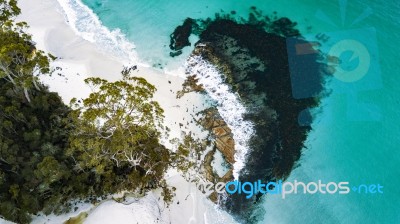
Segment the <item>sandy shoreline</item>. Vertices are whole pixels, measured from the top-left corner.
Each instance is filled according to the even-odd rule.
[[[28,22],[30,27],[29,32],[33,34],[33,40],[37,43],[37,47],[60,58],[52,65],[62,68],[62,74],[66,77],[60,77],[54,73],[52,77],[45,77],[41,80],[49,86],[51,91],[58,92],[67,105],[72,97],[82,98],[88,95],[90,90],[82,81],[88,77],[99,77],[110,81],[114,81],[121,78],[120,72],[124,65],[117,58],[100,51],[94,44],[76,35],[66,22],[60,6],[56,0],[45,0],[34,5],[32,1],[23,0],[18,2],[22,10],[22,15],[17,19]],[[165,111],[165,124],[172,130],[171,137],[180,137],[181,133],[181,129],[179,123],[185,124],[182,131],[189,131],[200,133],[196,125],[187,125],[187,121],[197,112],[203,109],[203,96],[196,94],[187,94],[180,100],[176,100],[176,92],[180,90],[184,80],[180,77],[166,74],[154,69],[138,65],[138,69],[132,75],[143,77],[152,84],[156,86],[157,90],[155,97]],[[193,112],[193,105],[198,107]]]
[[[123,64],[115,57],[107,55],[90,42],[77,35],[67,23],[61,7],[56,0],[21,0],[17,2],[23,13],[17,19],[26,22],[31,26],[28,30],[33,36],[38,48],[59,57],[53,66],[62,68],[63,77],[55,75],[41,79],[45,84],[49,85],[50,90],[59,93],[65,103],[69,103],[72,97],[83,98],[89,94],[90,90],[82,81],[88,77],[98,77],[112,81],[119,80]],[[177,188],[176,195],[171,206],[167,209],[163,202],[157,200],[160,195],[160,190],[155,190],[145,197],[129,205],[125,205],[110,201],[103,203],[93,210],[93,205],[87,204],[80,204],[78,210],[61,216],[41,216],[34,218],[33,223],[61,223],[85,211],[90,211],[87,223],[137,223],[153,223],[158,220],[162,223],[215,223],[217,217],[230,223],[234,221],[224,212],[220,211],[196,189],[195,185],[187,182],[176,172],[172,171],[167,174],[167,183]],[[205,136],[195,122],[191,123],[194,114],[204,109],[204,98],[201,94],[189,93],[180,99],[176,99],[176,92],[180,90],[184,79],[176,75],[169,75],[148,67],[139,66],[133,75],[142,77],[152,84],[156,86],[157,90],[155,97],[165,112],[165,124],[171,130],[163,143],[169,148],[168,139],[182,137],[182,132],[191,132],[199,137]]]

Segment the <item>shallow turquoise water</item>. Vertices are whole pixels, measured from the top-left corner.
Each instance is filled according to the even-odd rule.
[[[115,1],[105,0],[83,0],[99,17],[104,24],[111,29],[119,28],[135,45],[139,57],[150,64],[158,64],[173,68],[181,63],[190,54],[190,48],[185,49],[184,54],[172,60],[169,56],[169,35],[186,17],[203,18],[210,16],[222,9],[227,12],[234,10],[240,15],[246,15],[253,4],[267,14],[277,11],[279,16],[286,16],[299,23],[300,30],[304,34],[328,33],[334,35],[341,31],[372,27],[376,28],[376,38],[354,34],[354,38],[360,38],[377,46],[377,55],[371,55],[376,62],[372,73],[381,80],[352,85],[344,87],[332,82],[329,86],[333,91],[331,95],[323,101],[322,111],[313,125],[314,130],[310,135],[298,167],[292,173],[289,180],[297,180],[305,182],[321,180],[326,182],[335,181],[349,181],[351,185],[368,184],[380,184],[384,186],[384,194],[313,195],[291,195],[284,200],[278,197],[268,196],[264,202],[266,213],[264,218],[266,223],[400,223],[400,217],[400,170],[399,129],[400,119],[400,91],[396,90],[400,87],[398,51],[400,36],[400,2],[382,1],[348,1],[347,7],[341,7],[340,2],[332,1],[321,1],[317,3],[311,0],[293,1],[285,0],[280,2],[263,0],[255,1],[205,1],[192,0],[184,1],[150,1],[128,0]],[[368,6],[373,14],[357,23],[352,25]],[[332,25],[317,12],[322,12],[336,25]],[[376,106],[362,107],[363,102]],[[351,94],[346,88],[353,90]],[[311,30],[306,29],[311,25]]]

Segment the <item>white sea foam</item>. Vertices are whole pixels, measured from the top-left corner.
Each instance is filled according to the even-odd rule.
[[[209,96],[216,102],[218,111],[227,124],[231,129],[235,143],[235,162],[233,172],[234,178],[238,180],[239,172],[244,166],[247,152],[249,151],[248,142],[254,132],[252,123],[243,119],[244,114],[248,111],[239,100],[239,96],[235,93],[231,92],[230,87],[225,82],[223,77],[215,66],[205,60],[200,56],[190,56],[186,63],[186,70],[188,74],[196,75],[198,79],[198,83],[203,85]]]
[[[103,52],[117,58],[126,64],[138,64],[146,66],[146,65],[140,62],[136,53],[134,44],[128,41],[123,33],[118,29],[110,31],[107,27],[103,26],[97,15],[88,7],[79,0],[57,0],[62,8],[68,23],[74,31],[74,32],[84,39],[93,43]]]
[[[218,111],[231,129],[234,137],[236,154],[235,152],[234,176],[236,180],[240,171],[244,167],[245,158],[248,148],[247,143],[253,133],[252,123],[243,120],[243,114],[246,113],[246,108],[239,102],[237,94],[230,92],[228,85],[224,84],[224,81],[218,71],[215,67],[198,56],[189,58],[185,65],[185,69],[190,69],[190,73],[196,73],[200,79],[199,82],[203,84],[210,96],[217,104]],[[62,8],[68,23],[75,33],[84,39],[93,43],[103,52],[117,58],[126,64],[137,64],[148,67],[148,65],[140,61],[135,50],[135,45],[127,40],[123,33],[118,28],[111,31],[103,25],[96,14],[88,7],[79,0],[57,0]],[[179,71],[173,73],[178,74],[183,74],[182,70],[178,69]],[[186,66],[188,64],[194,64],[190,66]]]

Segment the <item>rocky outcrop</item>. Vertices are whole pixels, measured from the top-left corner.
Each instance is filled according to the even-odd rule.
[[[204,163],[205,177],[209,181],[214,183],[221,182],[228,182],[233,180],[233,170],[231,169],[226,172],[222,177],[218,176],[213,170],[212,163],[216,150],[220,151],[224,157],[226,162],[233,165],[235,161],[234,157],[235,153],[235,144],[231,130],[226,123],[221,117],[218,112],[217,108],[209,108],[201,113],[205,116],[200,120],[200,124],[207,130],[211,132],[210,133],[214,139],[214,149],[205,155]],[[218,201],[218,194],[215,192],[209,195],[209,199],[215,203],[219,202]]]
[[[207,181],[212,182],[217,182],[218,176],[214,174],[213,168],[211,164],[212,164],[213,158],[216,151],[216,148],[214,148],[214,149],[210,151],[205,155],[203,164],[205,173],[204,177],[205,177]]]
[[[182,85],[183,89],[177,92],[177,96],[178,100],[180,98],[185,94],[191,92],[200,92],[200,93],[204,92],[204,89],[202,84],[198,84],[198,79],[195,75],[191,75],[187,77]]]
[[[204,116],[200,122],[203,127],[208,130],[212,133],[215,140],[216,149],[220,151],[224,156],[226,160],[229,164],[234,164],[235,160],[234,161],[235,149],[235,144],[231,130],[226,123],[221,117],[218,112],[218,110],[214,108],[210,108],[203,112]]]
[[[225,81],[239,97],[242,104],[248,109],[243,119],[252,122],[254,131],[248,143],[249,149],[246,156],[245,166],[239,174],[239,181],[247,181],[251,182],[259,180],[268,181],[287,178],[300,157],[304,142],[311,127],[307,124],[299,124],[299,115],[308,109],[319,105],[319,98],[324,92],[324,75],[325,67],[322,63],[324,57],[317,52],[303,57],[298,63],[310,65],[307,69],[301,72],[302,77],[310,77],[313,82],[313,92],[309,98],[299,99],[292,97],[292,78],[289,66],[288,46],[287,37],[300,36],[295,23],[286,18],[270,17],[264,15],[253,6],[248,19],[235,19],[228,15],[216,15],[215,19],[196,20],[200,27],[199,34],[200,39],[196,44],[192,54],[198,56],[215,66],[220,74],[224,75]],[[204,118],[200,123],[214,135],[216,149],[222,153],[228,163],[234,164],[235,146],[231,131],[215,109],[209,109],[204,112]],[[226,197],[222,207],[232,213],[244,223],[253,223],[258,220],[253,220],[253,205],[257,204],[261,195],[247,200],[243,194],[236,194]],[[296,38],[295,44],[307,44],[307,41],[300,38]],[[222,179],[229,181],[233,174],[227,173]],[[210,199],[214,201],[218,199],[218,194],[211,194]],[[206,158],[211,158],[211,154]]]

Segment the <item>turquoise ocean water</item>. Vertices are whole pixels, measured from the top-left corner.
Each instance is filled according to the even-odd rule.
[[[286,16],[299,23],[300,32],[311,39],[320,32],[341,39],[359,39],[371,49],[370,55],[372,60],[369,73],[374,79],[343,86],[333,81],[328,84],[328,88],[332,90],[332,94],[323,100],[321,110],[313,124],[313,130],[309,136],[301,159],[289,178],[289,182],[296,180],[306,182],[322,180],[324,182],[339,181],[349,181],[351,186],[363,184],[382,184],[384,194],[358,194],[353,192],[346,195],[290,195],[284,200],[278,196],[270,195],[263,199],[265,211],[263,223],[400,223],[400,136],[400,90],[400,68],[398,48],[400,41],[400,1],[368,0],[331,1],[295,0],[272,1],[266,0],[224,0],[216,1],[204,0],[170,1],[138,0],[84,0],[83,2],[98,16],[103,24],[111,30],[120,29],[127,39],[134,44],[138,57],[145,63],[173,71],[190,55],[191,48],[186,48],[181,56],[173,59],[169,57],[169,35],[186,17],[199,18],[209,17],[222,10],[228,12],[235,10],[238,15],[248,16],[250,6],[255,6],[266,14],[276,11],[279,16]],[[376,31],[376,38],[369,32],[358,31],[372,28]],[[192,44],[197,39],[192,37]]]

